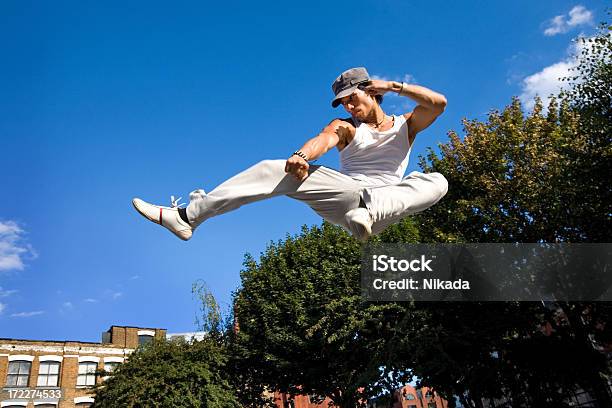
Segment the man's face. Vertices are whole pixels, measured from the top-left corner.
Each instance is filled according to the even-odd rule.
[[[362,90],[358,89],[350,95],[343,98],[340,101],[346,111],[352,116],[356,118],[361,120],[366,118],[370,114],[372,110],[375,106],[375,99]]]

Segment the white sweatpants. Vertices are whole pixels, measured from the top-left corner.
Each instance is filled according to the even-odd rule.
[[[425,174],[413,171],[397,185],[369,186],[335,170],[322,166],[310,166],[309,175],[304,181],[300,182],[284,171],[286,160],[264,160],[229,179],[207,194],[200,189],[191,193],[187,213],[190,223],[196,226],[210,218],[238,208],[242,205],[280,195],[285,195],[303,202],[308,205],[325,220],[349,230],[344,217],[348,211],[358,207],[361,197],[372,215],[373,222],[372,231],[375,235],[389,225],[408,215],[423,211],[438,202],[447,193],[448,183],[440,173]]]

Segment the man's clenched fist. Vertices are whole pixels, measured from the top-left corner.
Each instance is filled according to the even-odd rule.
[[[303,158],[296,155],[293,155],[286,161],[285,172],[292,174],[298,181],[304,181],[308,177],[309,163]]]

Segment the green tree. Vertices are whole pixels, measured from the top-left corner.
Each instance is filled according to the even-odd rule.
[[[223,317],[216,300],[203,281],[196,281],[192,287],[192,293],[200,305],[196,321],[198,328],[204,331],[204,339],[186,341],[182,338],[170,341],[157,339],[151,343],[141,346],[121,365],[111,373],[99,372],[104,376],[109,375],[107,379],[95,388],[95,407],[181,407],[236,408],[241,406],[236,396],[236,385],[232,380],[228,366],[228,339],[224,334]]]
[[[225,369],[227,356],[214,338],[208,337],[201,341],[176,341],[156,340],[139,348],[102,383],[95,388],[95,407],[135,407],[195,407],[236,408],[240,407],[235,396],[235,391],[229,380]]]
[[[360,285],[360,244],[337,227],[324,223],[322,227],[304,228],[301,234],[270,245],[257,263],[252,257],[247,256],[242,274],[242,286],[235,294],[235,310],[238,327],[235,344],[242,368],[250,370],[250,379],[256,384],[247,388],[276,390],[294,395],[307,394],[319,400],[330,398],[335,405],[342,407],[360,406],[371,396],[380,393],[383,388],[395,388],[408,378],[409,373],[390,369],[384,365],[384,360],[392,361],[387,340],[393,337],[395,329],[391,323],[406,312],[401,304],[370,304],[361,300]],[[391,387],[389,373],[394,373]]]
[[[420,161],[426,171],[439,171],[446,176],[451,187],[445,200],[420,217],[423,237],[430,240],[476,242],[595,242],[610,232],[610,224],[601,222],[605,217],[600,207],[594,207],[582,198],[590,196],[591,185],[576,177],[577,172],[589,171],[589,180],[605,177],[596,166],[578,170],[577,166],[591,156],[585,148],[590,142],[590,135],[581,129],[579,115],[571,109],[567,100],[562,100],[559,107],[556,97],[550,101],[547,115],[542,114],[542,102],[538,99],[532,112],[525,117],[519,100],[515,98],[502,112],[492,111],[485,123],[476,120],[464,121],[465,136],[462,140],[455,131],[449,132],[450,142],[441,146],[441,157],[430,150],[427,161]]]
[[[609,242],[612,218],[612,189],[608,179],[597,174],[612,174],[612,26],[609,22],[601,24],[597,33],[590,37],[580,37],[576,40],[579,52],[577,56],[579,63],[572,71],[573,75],[562,79],[569,82],[571,89],[562,93],[562,97],[568,100],[573,110],[578,113],[581,132],[588,136],[583,149],[584,154],[575,155],[576,179],[586,186],[581,192],[580,200],[583,204],[583,208],[575,208],[579,216],[591,217],[594,226],[599,224],[599,228],[589,231],[587,240],[594,242]],[[608,16],[612,16],[612,9],[608,9]]]
[[[422,240],[432,242],[608,242],[611,236],[610,163],[611,86],[612,82],[610,28],[603,25],[598,35],[590,39],[581,39],[582,49],[572,89],[557,98],[552,98],[545,114],[541,101],[537,100],[533,111],[525,115],[517,98],[502,111],[492,111],[486,122],[464,120],[464,138],[453,132],[449,133],[450,141],[442,146],[440,155],[432,151],[420,162],[425,171],[439,171],[447,177],[450,187],[448,197],[427,212],[416,217]],[[578,384],[596,394],[602,406],[610,406],[604,378],[611,372],[600,347],[610,343],[610,304],[605,302],[558,302],[548,307],[539,303],[503,303],[438,305],[429,309],[428,334],[436,340],[430,348],[425,342],[415,352],[415,372],[427,382],[437,385],[447,392],[468,393],[477,401],[482,397],[492,398],[505,393],[517,405],[562,406],[564,397]],[[546,324],[553,330],[545,335],[540,328]],[[484,341],[470,341],[464,334],[469,334]],[[496,383],[481,380],[495,374]],[[445,353],[434,353],[440,347]],[[437,365],[432,356],[441,360]]]

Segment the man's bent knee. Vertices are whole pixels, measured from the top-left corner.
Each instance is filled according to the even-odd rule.
[[[429,191],[436,192],[438,197],[436,201],[440,199],[446,195],[448,191],[448,182],[446,178],[440,173],[436,172],[428,173],[423,173],[415,171],[410,173],[408,177],[403,179],[409,183],[414,179],[419,179],[427,182],[433,184],[434,188]]]
[[[444,197],[447,194],[448,190],[448,182],[446,178],[440,173],[431,173],[431,177],[435,177],[436,184],[440,190],[440,198]]]

